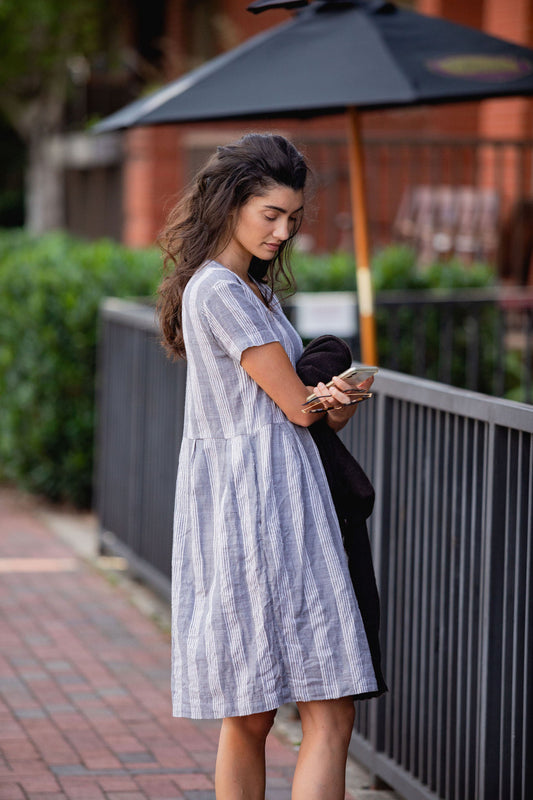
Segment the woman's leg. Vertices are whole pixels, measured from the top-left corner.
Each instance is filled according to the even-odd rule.
[[[302,726],[302,742],[293,781],[292,800],[345,800],[345,774],[348,749],[355,716],[354,700],[350,697],[344,697],[338,699],[298,703]]]
[[[265,746],[266,738],[273,724],[276,710],[245,716],[224,718],[221,729],[216,763],[215,784],[217,800],[265,800]]]

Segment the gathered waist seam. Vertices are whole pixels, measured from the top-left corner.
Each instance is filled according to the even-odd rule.
[[[197,441],[227,441],[238,438],[254,436],[269,427],[282,426],[287,425],[293,427],[298,427],[287,418],[284,420],[268,422],[256,428],[252,431],[239,433],[235,433],[229,436],[198,435],[196,436],[184,433],[182,439],[187,440],[192,442]]]

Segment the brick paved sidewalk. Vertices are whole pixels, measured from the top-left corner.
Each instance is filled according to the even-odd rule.
[[[10,492],[0,491],[0,800],[134,800],[157,799],[214,800],[214,769],[219,723],[171,718],[169,689],[170,637],[132,604],[126,592],[114,584],[55,535],[31,503]],[[271,734],[267,747],[267,799],[288,800],[297,751]]]

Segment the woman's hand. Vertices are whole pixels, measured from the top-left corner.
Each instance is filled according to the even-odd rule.
[[[336,376],[332,379],[334,384],[328,388],[324,383],[320,382],[313,390],[316,395],[320,397],[324,408],[328,413],[327,417],[329,426],[336,431],[340,430],[346,424],[356,411],[358,403],[353,403],[353,396],[346,393],[353,388],[353,385]],[[373,375],[357,386],[357,388],[363,391],[369,391],[374,380]]]

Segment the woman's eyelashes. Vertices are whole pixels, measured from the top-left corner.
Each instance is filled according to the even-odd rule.
[[[276,221],[278,217],[276,216],[270,216],[265,214],[265,219],[272,222]],[[290,224],[294,224],[298,222],[298,217],[290,217],[289,220],[288,220]]]

